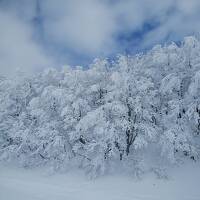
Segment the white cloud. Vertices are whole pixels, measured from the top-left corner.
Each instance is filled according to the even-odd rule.
[[[199,12],[200,5],[200,1],[198,0],[177,0],[177,7],[181,13],[182,12],[185,15],[191,15],[198,14]]]
[[[30,26],[21,20],[19,20],[17,16],[13,14],[0,11],[0,28],[1,26],[0,33],[0,74],[7,75],[11,75],[15,73],[17,69],[19,69],[27,73],[30,73],[36,70],[40,70],[44,67],[52,65],[52,61],[45,54],[41,47],[33,40],[32,35],[32,30]]]
[[[146,35],[140,46],[144,48],[165,39],[170,34],[174,34],[174,40],[187,34],[191,34],[200,30],[197,22],[200,18],[199,14],[200,0],[167,0],[163,1],[157,0],[118,0],[114,1],[104,0],[60,0],[56,1],[50,0],[45,0],[42,5],[42,11],[45,18],[45,31],[47,38],[57,44],[65,46],[79,53],[97,55],[102,52],[111,53],[115,52],[117,48],[120,52],[120,47],[114,37],[119,33],[124,34],[142,29],[143,25],[146,21],[156,20],[161,25]]]
[[[80,52],[95,53],[106,49],[112,46],[112,41],[110,40],[116,28],[112,12],[109,7],[97,0],[86,0],[82,1],[78,0],[61,0],[59,1],[50,0],[42,2],[42,10],[44,18],[44,30],[46,35],[49,40],[59,44],[68,46],[76,52]]]
[[[48,65],[52,65],[52,60],[56,60],[58,48],[64,49],[64,53],[60,56],[59,60],[67,60],[62,57],[69,59],[74,57],[70,55],[70,52],[80,55],[94,57],[92,56],[106,55],[123,50],[115,36],[119,34],[127,34],[142,29],[145,22],[155,20],[161,24],[159,26],[145,34],[144,38],[138,46],[133,48],[145,48],[150,46],[163,40],[170,35],[169,39],[181,39],[186,35],[192,34],[200,31],[200,26],[199,24],[200,16],[199,12],[200,8],[200,0],[105,0],[45,0],[41,1],[33,0],[29,1],[23,0],[16,1],[8,0],[2,0],[3,4],[0,2],[0,27],[4,27],[0,29],[0,73],[9,73],[17,67],[22,67],[23,70],[31,71],[36,70]],[[35,31],[32,21],[37,14],[38,8],[42,19],[42,32],[44,40],[48,46],[55,49],[51,53],[51,59],[45,54],[50,51],[44,43],[38,44],[32,37]]]
[[[177,0],[175,4],[171,4],[174,5],[174,10],[170,15],[166,15],[161,23],[158,27],[146,34],[146,36],[142,42],[141,47],[146,48],[144,47],[149,47],[157,43],[159,43],[168,37],[169,37],[169,40],[179,40],[183,38],[185,36],[193,34],[199,34],[200,30],[200,26],[199,22],[200,18],[200,13],[198,12],[200,8],[200,1],[196,0]]]

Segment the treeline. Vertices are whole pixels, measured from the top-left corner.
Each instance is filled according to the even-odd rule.
[[[106,59],[96,59],[87,69],[66,67],[61,71],[50,69],[31,77],[18,76],[12,80],[4,77],[0,77],[0,159],[6,161],[16,161],[27,167],[46,165],[52,166],[56,170],[69,168],[73,166],[82,168],[92,176],[100,175],[111,171],[121,165],[121,170],[130,171],[137,174],[152,170],[160,169],[164,166],[172,165],[188,159],[195,162],[198,158],[200,150],[200,43],[195,37],[186,37],[179,47],[174,43],[163,47],[158,45],[145,54],[129,55],[120,55],[111,62]]]

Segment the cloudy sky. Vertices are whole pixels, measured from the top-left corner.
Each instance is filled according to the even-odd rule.
[[[98,0],[0,0],[0,74],[13,74],[19,69],[28,73],[40,70],[46,67],[60,67],[65,64],[76,65],[86,65],[92,61],[95,57],[110,57],[118,53],[128,52],[133,54],[151,48],[154,44],[161,43],[167,43],[171,41],[179,41],[185,36],[193,34],[198,34],[200,30],[200,0]]]

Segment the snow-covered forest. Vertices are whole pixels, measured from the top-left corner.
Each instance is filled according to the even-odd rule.
[[[14,161],[25,167],[47,166],[56,171],[69,169],[73,167],[81,168],[91,177],[107,174],[120,169],[120,173],[131,173],[139,176],[151,170],[160,176],[164,175],[162,171],[174,165],[181,164],[185,161],[195,162],[199,159],[200,151],[200,41],[194,37],[186,37],[180,45],[173,43],[164,46],[158,45],[144,54],[130,55],[119,55],[111,61],[107,59],[96,59],[87,69],[82,67],[64,67],[63,70],[49,69],[30,77],[19,74],[14,78],[0,77],[0,160],[6,162]]]

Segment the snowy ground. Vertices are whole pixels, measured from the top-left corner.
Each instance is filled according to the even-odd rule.
[[[108,176],[100,178],[96,180],[89,180],[80,172],[76,172],[64,174],[48,175],[42,170],[28,170],[5,166],[0,166],[0,200],[200,200],[200,163],[192,164],[182,167],[179,169],[174,169],[170,174],[171,178],[168,180],[160,180],[151,175],[146,176],[143,180],[139,181],[133,180],[133,178],[124,176]]]

